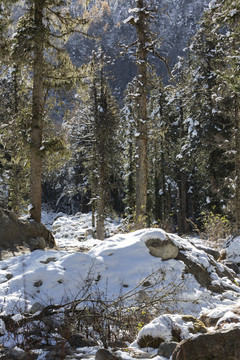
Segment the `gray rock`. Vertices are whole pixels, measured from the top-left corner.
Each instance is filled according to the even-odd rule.
[[[40,263],[47,264],[51,262],[55,262],[57,259],[54,257],[50,257],[48,258],[44,261],[40,261]]]
[[[6,279],[9,280],[13,278],[13,275],[11,273],[7,273],[6,275]]]
[[[170,358],[173,352],[177,346],[179,344],[176,342],[165,342],[161,344],[160,345],[158,351],[158,355],[168,358]]]
[[[163,260],[174,259],[178,256],[179,250],[178,248],[171,239],[162,240],[160,239],[150,239],[146,241],[146,245],[149,249],[150,254],[153,256],[162,258]]]
[[[37,355],[30,352],[26,352],[23,350],[17,347],[8,350],[4,355],[0,357],[0,359],[5,360],[36,360],[37,356]]]
[[[31,238],[28,240],[28,244],[30,248],[31,251],[38,250],[44,250],[46,246],[46,242],[43,237],[37,237],[35,238]]]
[[[69,345],[75,348],[88,347],[93,346],[97,346],[98,344],[97,342],[90,339],[87,339],[82,336],[83,335],[77,334],[71,334],[68,340]]]
[[[226,291],[226,289],[231,289],[231,287],[226,285],[224,287],[221,285],[212,283],[212,279],[207,268],[206,268],[200,263],[195,262],[188,256],[187,252],[181,251],[179,251],[179,253],[176,259],[181,261],[185,264],[186,268],[185,272],[190,273],[194,276],[201,286],[206,288],[211,291],[219,293]],[[233,282],[234,281],[234,277],[232,273],[232,271],[228,270],[226,266],[222,271],[218,268],[218,264],[212,257],[208,257],[208,259],[209,263],[213,266],[218,276],[222,278],[222,277],[226,277],[232,281]]]
[[[95,360],[119,360],[122,358],[116,355],[112,352],[106,349],[99,349],[96,354],[95,356]]]
[[[32,238],[43,238],[49,247],[53,247],[56,245],[53,236],[49,230],[42,224],[31,220],[22,220],[17,218],[16,214],[7,210],[0,208],[0,235],[1,233],[0,242],[0,250],[15,250],[17,246],[21,246],[25,243],[28,243],[28,240]]]
[[[218,260],[220,257],[220,252],[218,250],[214,249],[211,248],[206,246],[200,245],[198,245],[194,244],[194,245],[197,249],[202,250],[208,254],[213,256],[215,260]]]
[[[240,359],[240,328],[236,328],[228,331],[223,331],[212,333],[202,334],[190,339],[184,340],[179,343],[172,355],[172,360],[205,360],[209,359],[214,360],[228,360],[233,359],[237,360]]]
[[[43,286],[41,285],[43,284],[42,280],[37,280],[39,281],[34,282],[34,286],[37,287]]]
[[[31,314],[35,314],[36,312],[41,311],[44,309],[44,306],[38,302],[35,303],[31,306],[30,311]]]
[[[26,356],[26,352],[23,350],[19,348],[13,348],[15,349],[10,349],[9,351],[9,355],[13,357],[13,358],[17,360],[21,360],[25,358]]]
[[[236,274],[239,274],[240,272],[239,266],[234,262],[229,260],[226,260],[222,261],[224,265],[225,265],[229,268],[233,270]]]

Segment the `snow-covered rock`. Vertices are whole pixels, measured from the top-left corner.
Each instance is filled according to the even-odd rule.
[[[240,265],[240,236],[238,236],[234,238],[229,240],[227,243],[225,250],[226,252],[226,257],[227,259],[232,261]]]

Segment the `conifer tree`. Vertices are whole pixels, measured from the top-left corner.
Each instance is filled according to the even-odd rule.
[[[83,22],[78,19],[72,19],[67,9],[64,1],[52,0],[28,0],[24,9],[24,15],[19,19],[16,33],[13,39],[13,51],[12,58],[19,66],[26,70],[31,74],[28,79],[32,84],[32,100],[31,121],[29,127],[30,159],[30,213],[32,218],[40,223],[41,219],[42,173],[43,138],[44,108],[45,100],[48,95],[48,91],[52,88],[61,86],[63,84],[67,86],[71,85],[74,68],[63,46],[69,35]]]
[[[148,54],[150,53],[155,55],[164,61],[163,57],[159,55],[156,49],[156,45],[157,41],[154,34],[150,31],[150,23],[153,18],[152,14],[153,10],[146,5],[144,0],[135,0],[136,4],[135,8],[128,11],[134,15],[129,16],[124,22],[132,25],[135,27],[137,34],[137,40],[132,44],[127,47],[136,46],[137,83],[136,95],[137,99],[136,130],[137,131],[136,135],[136,226],[141,227],[145,226],[148,215],[147,214],[148,173],[148,125],[147,102],[147,68]]]
[[[178,85],[177,91],[181,96],[181,100],[184,110],[183,123],[185,129],[182,150],[180,154],[187,164],[191,178],[189,185],[199,197],[191,204],[193,214],[197,210],[198,215],[205,208],[210,209],[214,207],[216,211],[221,213],[226,206],[231,197],[228,180],[231,175],[233,168],[233,163],[231,159],[228,155],[232,149],[232,144],[231,140],[232,136],[231,103],[232,103],[231,94],[227,88],[217,75],[217,71],[223,71],[225,66],[224,61],[225,55],[223,47],[218,49],[218,37],[213,30],[214,26],[212,22],[212,18],[208,11],[206,12],[200,28],[189,47],[188,59],[178,67],[181,69],[180,73],[183,78]]]
[[[85,101],[81,99],[73,115],[66,123],[73,150],[77,152],[77,158],[79,163],[75,166],[81,167],[81,171],[84,176],[84,186],[87,187],[90,193],[90,201],[93,218],[92,224],[96,229],[96,234],[98,239],[104,239],[105,235],[105,220],[108,213],[108,209],[113,207],[110,199],[117,187],[116,185],[120,178],[119,153],[119,142],[117,138],[117,133],[119,124],[119,120],[116,102],[111,93],[104,70],[105,64],[104,55],[101,49],[97,54],[93,54],[93,58],[89,66],[89,96]]]
[[[124,154],[123,152],[124,162],[124,184],[124,191],[125,195],[124,199],[125,207],[125,215],[128,217],[129,221],[134,220],[136,199],[135,188],[136,171],[135,160],[136,152],[135,145],[136,125],[136,111],[137,107],[136,92],[137,80],[135,77],[127,86],[124,95],[124,105],[121,111],[121,122],[123,142]]]
[[[22,126],[21,121],[23,114],[23,100],[26,95],[23,84],[24,82],[21,78],[19,68],[11,59],[11,35],[14,20],[12,16],[14,8],[15,0],[11,0],[7,1],[4,0],[0,2],[0,57],[1,71],[0,92],[2,101],[0,110],[1,116],[1,122],[0,126],[1,136],[1,176],[4,180],[1,185],[6,189],[7,198],[5,194],[4,206],[11,207],[17,214],[23,205],[24,197],[26,194],[28,181],[27,174],[27,148],[23,139],[26,126]],[[24,112],[27,112],[26,107]]]
[[[228,90],[231,98],[230,112],[233,123],[235,139],[234,150],[235,148],[235,176],[236,180],[235,191],[235,206],[233,207],[237,226],[239,229],[240,223],[240,112],[239,108],[240,80],[240,64],[239,60],[240,52],[240,39],[239,35],[240,31],[240,5],[238,1],[220,0],[209,10],[209,15],[212,19],[213,24],[213,31],[215,35],[218,38],[217,51],[224,51],[224,68],[217,68],[216,71],[217,77],[222,84],[224,84],[224,91]]]

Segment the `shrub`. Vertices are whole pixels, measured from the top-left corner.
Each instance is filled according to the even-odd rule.
[[[212,211],[205,211],[201,213],[201,219],[203,226],[203,231],[201,234],[202,237],[206,239],[207,242],[212,246],[216,248],[221,248],[225,242],[233,232],[233,227],[229,220],[228,221],[227,217],[219,214],[214,214],[214,212]]]

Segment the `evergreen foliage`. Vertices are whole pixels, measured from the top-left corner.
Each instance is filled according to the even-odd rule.
[[[83,186],[82,190],[89,198],[90,207],[92,211],[93,219],[93,225],[97,230],[97,235],[99,239],[103,239],[105,235],[104,225],[104,221],[110,209],[122,207],[113,202],[115,197],[121,203],[121,168],[120,145],[119,138],[117,137],[119,126],[118,108],[116,102],[111,93],[104,70],[105,66],[104,54],[101,49],[98,54],[93,53],[93,58],[89,65],[89,75],[88,80],[89,92],[89,96],[84,102],[81,97],[78,101],[72,115],[65,125],[68,131],[72,150],[72,163],[76,172],[80,175],[76,185],[80,187]],[[96,223],[95,220],[95,211],[96,213]]]

